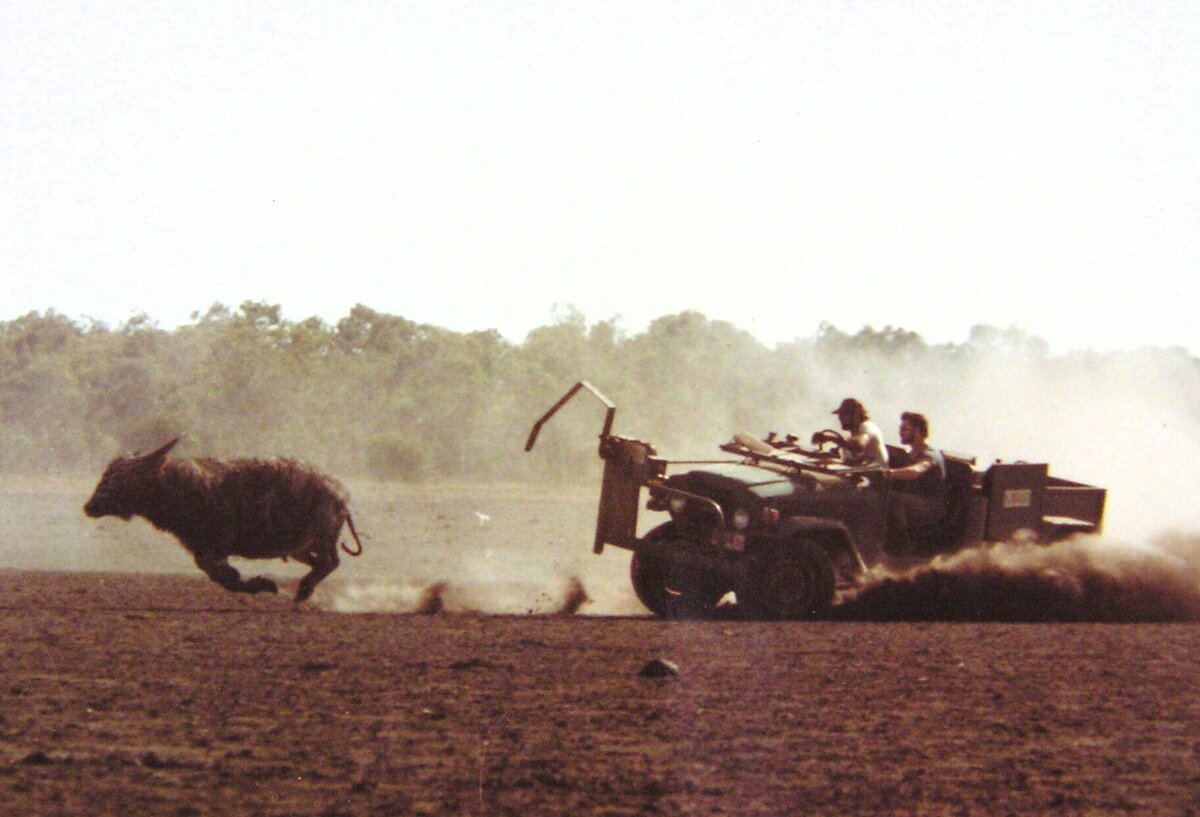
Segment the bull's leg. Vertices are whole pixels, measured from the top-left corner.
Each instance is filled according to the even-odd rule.
[[[197,566],[209,576],[213,581],[226,589],[234,592],[255,593],[263,592],[278,593],[278,588],[275,582],[265,577],[258,576],[247,579],[243,579],[238,571],[228,563],[228,558],[198,554],[194,556]]]
[[[311,565],[312,570],[300,580],[295,598],[295,602],[302,602],[309,598],[313,593],[317,584],[337,568],[340,562],[337,552],[337,530],[331,537],[323,538],[318,546],[302,554],[294,554],[298,561]]]

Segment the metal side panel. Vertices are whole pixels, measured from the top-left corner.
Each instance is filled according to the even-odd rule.
[[[600,453],[605,462],[593,552],[600,554],[606,544],[632,549],[636,542],[636,532],[642,487],[648,479],[660,474],[664,468],[663,462],[654,458],[654,448],[643,441],[610,436],[601,437]]]
[[[1009,539],[1018,531],[1024,529],[1036,532],[1040,531],[1048,466],[1044,463],[996,463],[989,468],[983,480],[983,487],[989,503],[984,537],[989,541],[1004,541]]]
[[[640,502],[641,482],[630,478],[611,462],[606,465],[601,491],[594,547],[594,553],[601,553],[605,544],[630,548],[636,537],[636,529]]]

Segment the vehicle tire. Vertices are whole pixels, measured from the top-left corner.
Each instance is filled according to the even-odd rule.
[[[809,538],[780,543],[748,564],[744,583],[738,594],[738,607],[745,618],[776,620],[811,618],[825,613],[831,608],[835,587],[835,574],[830,556],[821,545]]]
[[[638,599],[657,616],[664,618],[700,618],[709,615],[730,588],[721,588],[707,577],[702,577],[678,564],[672,564],[666,548],[649,550],[634,551],[630,565],[631,582]],[[673,522],[668,522],[652,530],[644,539],[650,542],[681,541]]]
[[[662,559],[655,555],[635,551],[632,555],[630,566],[630,574],[634,591],[640,601],[657,616],[666,618],[668,607],[668,595],[666,591],[666,573]]]

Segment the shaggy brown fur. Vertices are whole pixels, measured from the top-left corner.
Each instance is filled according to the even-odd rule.
[[[313,568],[300,582],[295,601],[303,601],[311,595],[316,585],[339,565],[338,540],[343,524],[348,525],[358,550],[342,546],[350,556],[361,554],[361,545],[347,506],[348,494],[335,479],[291,459],[202,459],[167,461],[166,456],[179,439],[148,455],[117,458],[108,465],[84,511],[90,518],[113,515],[126,520],[140,515],[158,528],[175,535],[207,575],[223,587],[236,592],[279,592],[274,580],[259,575],[245,580],[227,560],[235,556],[253,559],[292,558]]]

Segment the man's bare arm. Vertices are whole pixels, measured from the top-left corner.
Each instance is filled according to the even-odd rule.
[[[923,458],[912,464],[898,468],[887,469],[886,473],[890,478],[902,481],[911,481],[917,479],[935,465],[934,460],[927,458]]]

